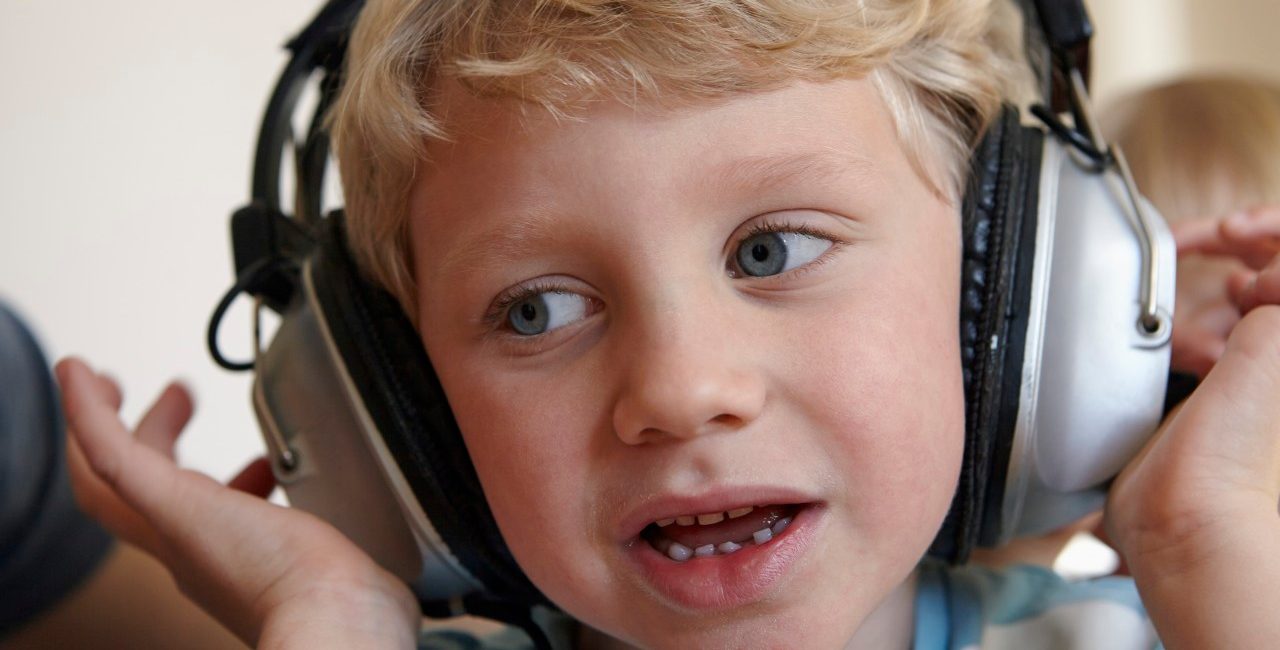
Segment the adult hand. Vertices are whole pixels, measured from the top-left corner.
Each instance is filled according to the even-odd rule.
[[[131,433],[119,419],[120,389],[77,359],[65,359],[55,368],[62,388],[70,438],[69,451],[72,482],[82,507],[118,536],[148,551],[168,567],[182,591],[251,646],[286,647],[412,647],[421,616],[415,601],[404,584],[376,564],[332,526],[302,511],[276,506],[260,498],[272,489],[269,466],[256,461],[227,486],[195,471],[180,469],[174,461],[174,443],[193,412],[188,392],[176,383],[165,390]]]
[[[1185,221],[1172,226],[1178,246],[1179,264],[1179,299],[1172,338],[1173,368],[1204,378],[1225,350],[1227,337],[1241,316],[1258,305],[1274,301],[1266,297],[1276,292],[1277,274],[1274,261],[1280,254],[1280,206],[1259,208],[1222,218]]]

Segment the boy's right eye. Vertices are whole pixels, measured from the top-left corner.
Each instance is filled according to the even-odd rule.
[[[529,287],[506,299],[499,308],[505,311],[505,326],[517,335],[527,337],[537,336],[571,324],[592,314],[595,310],[594,301],[582,295],[561,289],[544,290],[537,287]]]

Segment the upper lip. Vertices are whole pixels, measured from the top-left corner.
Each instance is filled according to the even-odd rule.
[[[620,521],[616,530],[619,541],[625,542],[635,538],[650,524],[660,519],[674,518],[678,516],[722,512],[741,507],[780,504],[805,504],[819,501],[815,496],[795,488],[772,486],[722,486],[693,493],[659,493],[647,498],[630,509]]]

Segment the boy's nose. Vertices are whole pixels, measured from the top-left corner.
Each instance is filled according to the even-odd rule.
[[[748,360],[736,351],[734,337],[715,333],[716,328],[690,323],[690,327],[668,327],[665,332],[650,332],[643,342],[632,340],[624,357],[626,382],[614,407],[613,422],[615,433],[624,443],[635,445],[737,430],[747,425],[760,415],[766,398],[765,382],[760,372],[753,371]]]

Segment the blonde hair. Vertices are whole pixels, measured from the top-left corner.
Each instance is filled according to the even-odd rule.
[[[1260,204],[1280,202],[1280,87],[1259,81],[1227,77],[1204,77],[1168,83],[1125,98],[1105,113],[1104,128],[1127,155],[1138,186],[1169,221],[1221,216]]]
[[[417,167],[427,161],[427,140],[449,138],[434,110],[432,89],[443,78],[455,79],[479,96],[516,98],[557,115],[569,116],[587,100],[612,99],[630,103],[701,99],[775,88],[793,80],[820,81],[871,75],[893,115],[899,137],[918,172],[942,194],[954,200],[959,194],[971,147],[1004,100],[1030,85],[1022,55],[1021,18],[1008,0],[368,0],[350,42],[343,90],[331,118],[331,130],[347,205],[349,244],[363,272],[395,295],[412,318],[417,312],[407,231],[407,200]]]

